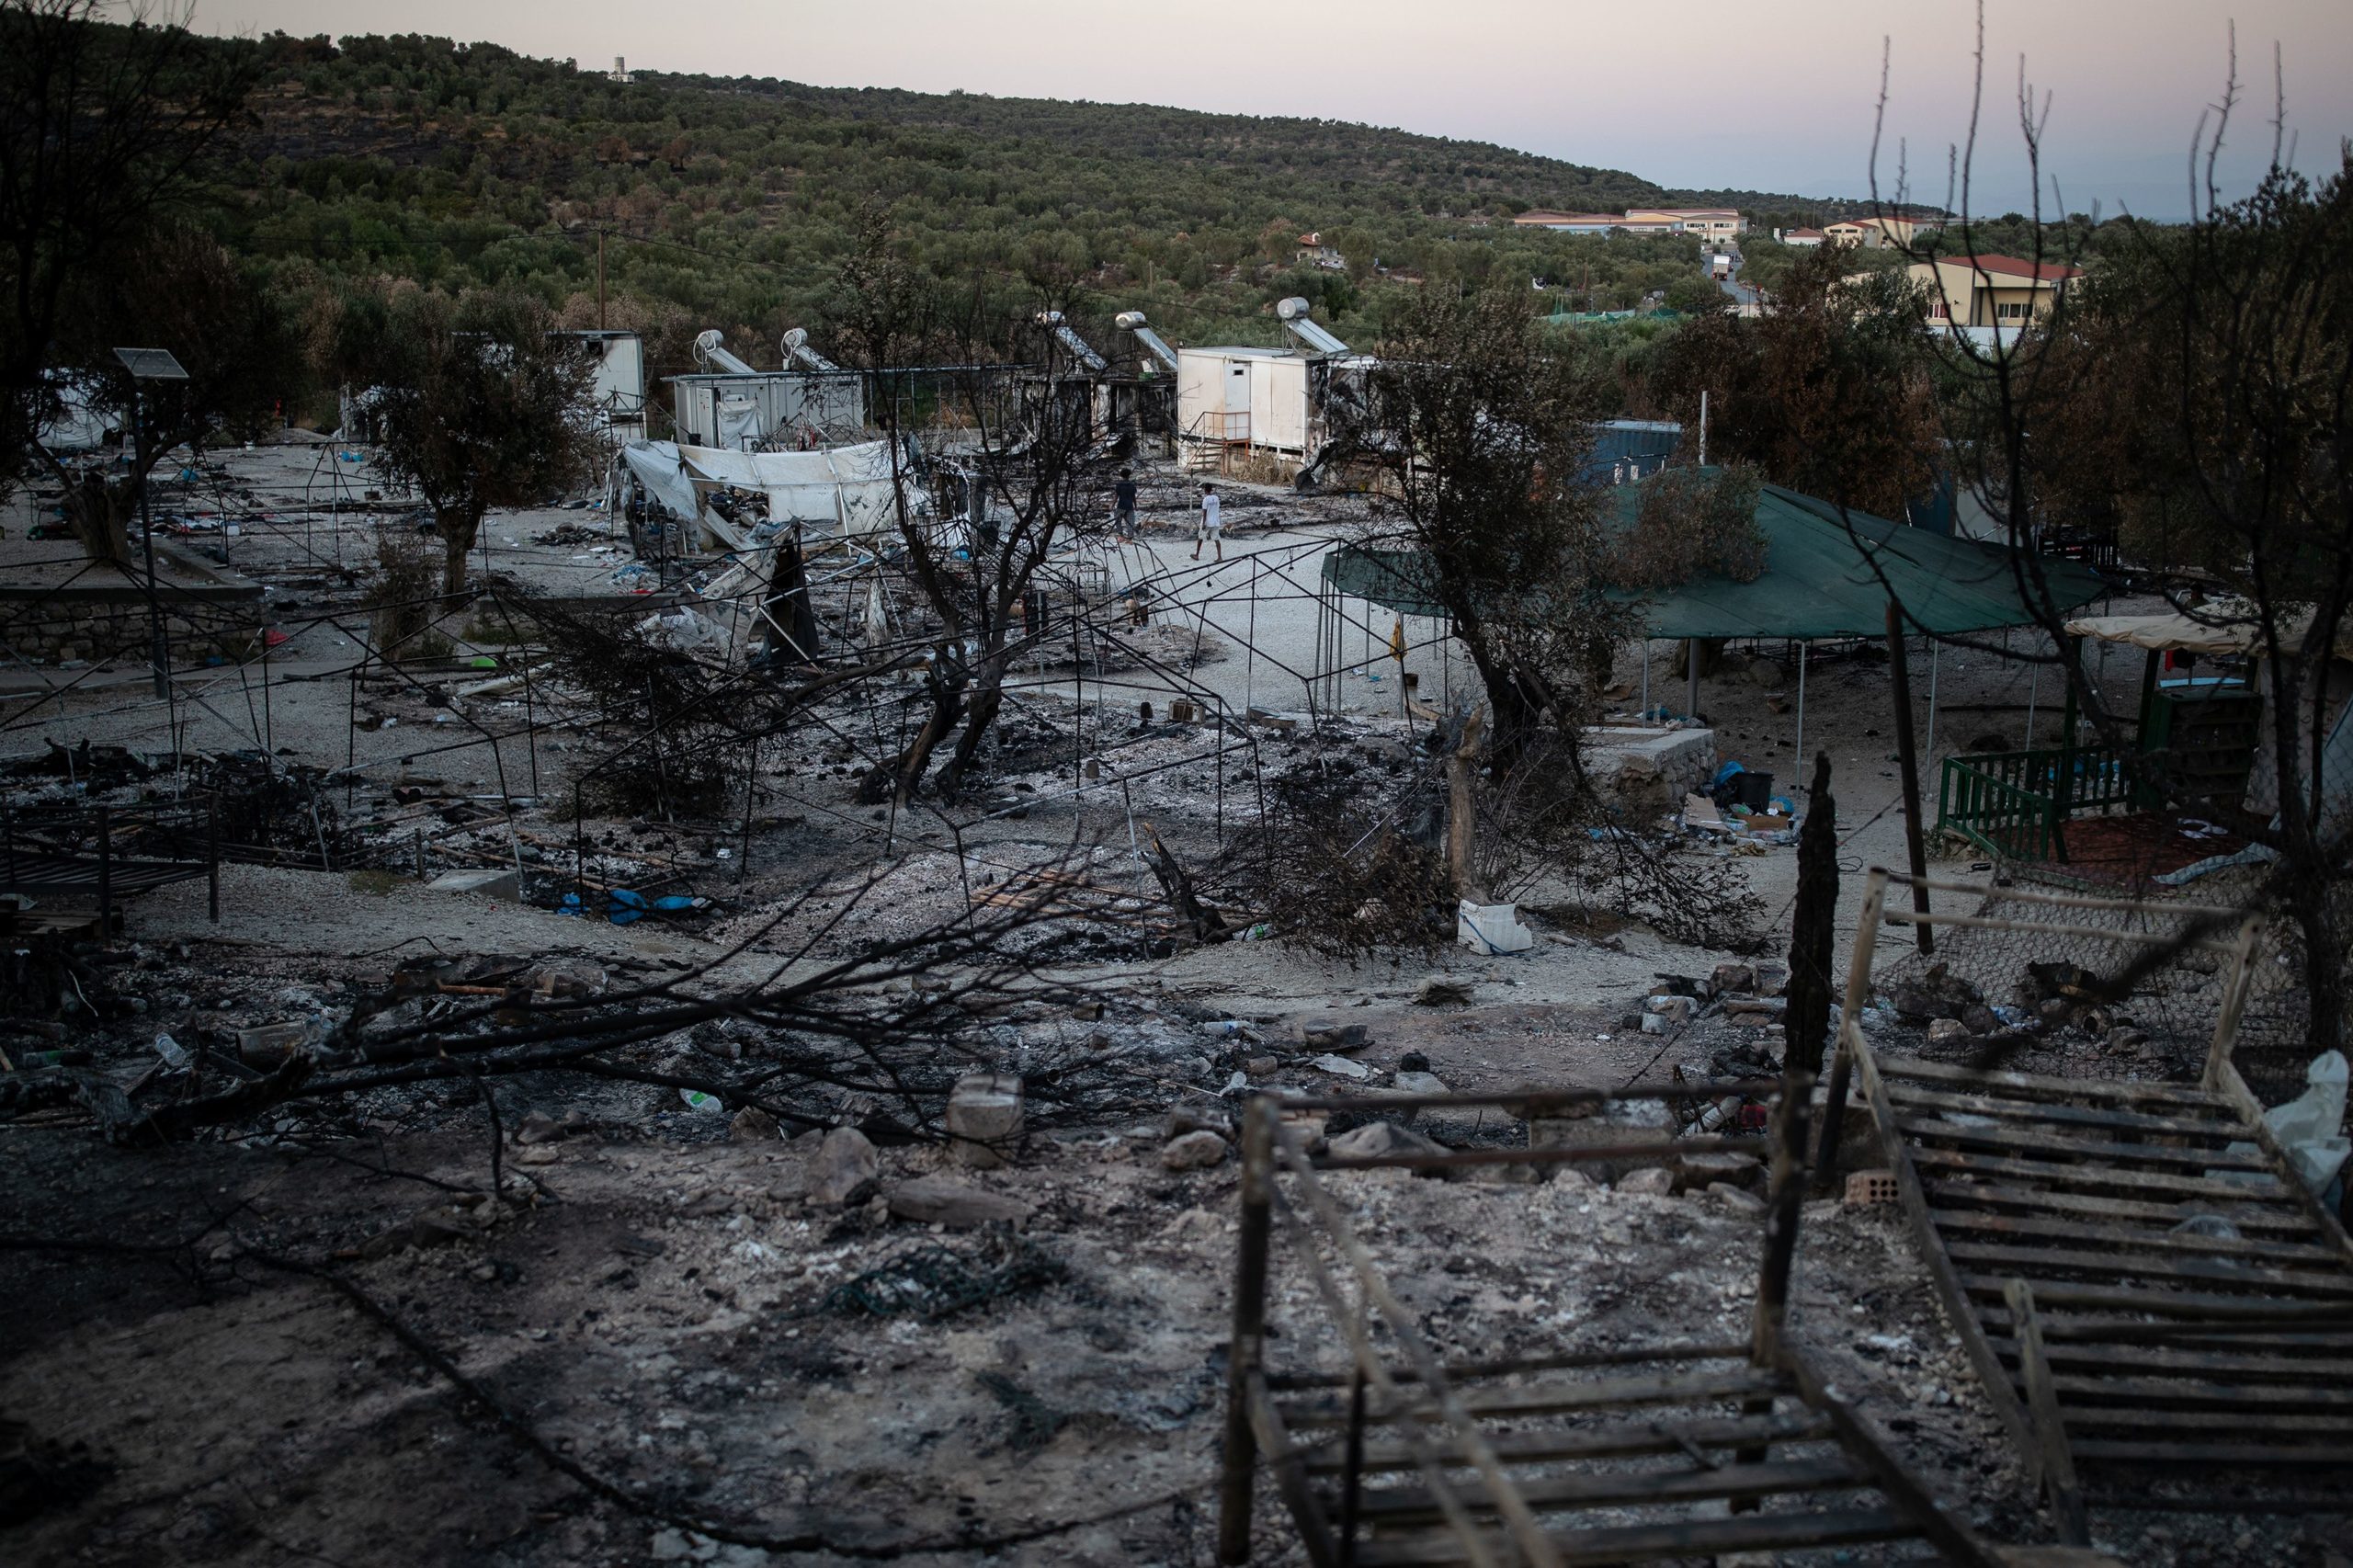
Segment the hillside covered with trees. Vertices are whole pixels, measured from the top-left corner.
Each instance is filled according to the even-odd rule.
[[[592,321],[600,235],[612,324],[654,328],[657,346],[688,326],[722,326],[745,347],[767,353],[783,325],[825,324],[835,276],[870,208],[882,208],[907,261],[938,278],[1010,273],[1082,290],[1108,311],[1140,307],[1178,339],[1277,339],[1270,304],[1284,294],[1306,294],[1344,335],[1376,335],[1400,289],[1420,282],[1527,280],[1556,290],[1561,310],[1624,309],[1696,271],[1697,242],[1574,237],[1512,229],[1510,216],[1529,209],[1616,210],[1642,203],[1739,200],[1789,210],[1794,199],[1665,189],[1628,172],[1592,168],[1484,144],[1321,120],[1214,115],[1151,107],[810,87],[785,82],[640,74],[629,83],[495,47],[415,36],[308,40],[276,35],[214,47],[255,52],[261,77],[249,125],[221,168],[216,222],[229,248],[301,278],[386,273],[445,286],[520,285]],[[1311,231],[1339,252],[1344,267],[1302,265],[1297,239]]]

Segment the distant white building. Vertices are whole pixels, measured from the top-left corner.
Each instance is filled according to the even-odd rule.
[[[1515,226],[1583,234],[1695,234],[1715,243],[1728,242],[1747,230],[1747,219],[1733,209],[1632,209],[1620,214],[1559,212],[1539,210],[1520,213],[1513,219]]]
[[[631,75],[627,68],[624,57],[615,56],[612,70],[608,74],[609,81],[620,85],[629,85],[631,81]]]
[[[1540,210],[1523,212],[1513,219],[1516,227],[1540,228],[1563,233],[1608,235],[1620,233],[1644,234],[1685,233],[1685,223],[1678,218],[1671,216],[1626,214],[1565,213]]]
[[[1778,242],[1788,246],[1811,248],[1822,246],[1829,237],[1823,230],[1809,228],[1797,228],[1784,231],[1776,231],[1775,237]]]
[[[589,392],[592,403],[599,418],[625,440],[645,437],[646,389],[642,335],[634,331],[579,330],[558,334],[584,344],[595,360]]]
[[[1697,233],[1712,242],[1728,241],[1747,231],[1747,220],[1734,209],[1633,209],[1627,211],[1626,218],[1631,222],[1654,222],[1665,219],[1678,223],[1683,232]]]

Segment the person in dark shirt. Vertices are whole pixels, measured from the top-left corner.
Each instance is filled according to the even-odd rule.
[[[1123,468],[1114,487],[1115,504],[1115,524],[1120,534],[1131,538],[1135,531],[1137,499],[1137,487],[1131,477],[1131,471]]]

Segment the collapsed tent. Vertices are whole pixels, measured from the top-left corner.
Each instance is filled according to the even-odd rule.
[[[1660,639],[1778,638],[1803,641],[1885,635],[1887,602],[1895,597],[1916,629],[1938,634],[1977,632],[2035,623],[2028,585],[2059,608],[2078,606],[2108,591],[2097,574],[2075,563],[2038,556],[2026,562],[2004,547],[1940,535],[1855,511],[1777,485],[1760,485],[1754,518],[1767,543],[1764,572],[1750,583],[1706,573],[1665,591],[1610,590],[1611,599],[1643,606],[1643,635]],[[1325,590],[1371,601],[1400,614],[1443,618],[1431,564],[1422,551],[1341,546],[1325,555],[1321,574]],[[1608,494],[1626,531],[1634,527],[1643,486],[1614,486]]]
[[[790,527],[818,538],[851,539],[883,531],[893,524],[895,493],[890,445],[878,441],[809,451],[746,452],[650,440],[630,443],[621,449],[622,461],[649,495],[681,518],[699,520],[729,549],[758,548]],[[716,489],[764,494],[767,503],[767,519],[749,532],[702,505],[702,496]]]

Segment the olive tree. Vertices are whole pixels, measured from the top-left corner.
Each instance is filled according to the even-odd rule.
[[[549,308],[533,296],[501,290],[474,291],[457,297],[403,286],[347,300],[339,341],[346,364],[369,383],[381,463],[390,476],[415,492],[430,513],[444,551],[444,593],[454,600],[467,586],[467,558],[488,510],[534,505],[551,499],[591,475],[604,448],[586,407],[592,365],[581,342],[556,333]]]

